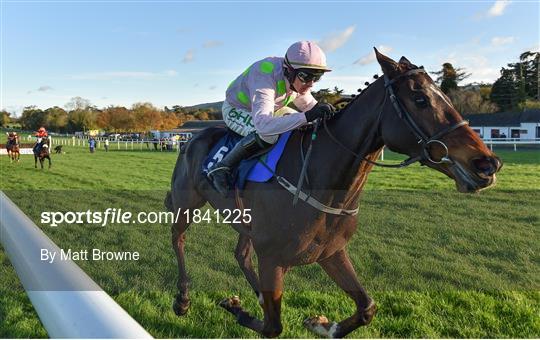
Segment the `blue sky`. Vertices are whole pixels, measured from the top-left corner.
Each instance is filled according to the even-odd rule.
[[[372,54],[374,45],[391,58],[398,59],[403,55],[418,65],[424,65],[429,72],[439,70],[443,62],[450,62],[473,74],[466,82],[492,82],[498,77],[500,68],[518,60],[519,54],[527,50],[539,50],[540,38],[539,1],[221,1],[1,1],[1,108],[18,114],[24,106],[35,105],[44,109],[55,105],[63,107],[72,97],[81,96],[97,106],[123,105],[128,107],[137,102],[150,102],[157,106],[189,105],[223,100],[227,84],[252,63],[267,56],[282,56],[290,44],[298,40],[315,40],[326,50],[329,65],[335,70],[316,84],[315,89],[338,86],[351,94],[380,69]]]

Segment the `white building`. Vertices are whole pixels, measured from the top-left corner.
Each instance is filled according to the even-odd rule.
[[[519,140],[528,140],[540,138],[540,109],[534,109],[521,112],[508,112],[477,114],[464,115],[464,119],[468,120],[470,127],[480,135],[484,139],[509,138]]]
[[[211,127],[222,125],[225,126],[223,120],[194,120],[185,122],[181,127],[175,129],[164,131],[160,131],[156,130],[150,132],[154,138],[171,138],[177,136],[182,141],[186,141],[190,139],[194,134],[206,128]]]

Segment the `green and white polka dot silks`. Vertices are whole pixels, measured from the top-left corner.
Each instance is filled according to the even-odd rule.
[[[304,112],[312,108],[317,102],[310,93],[300,95],[292,90],[288,81],[285,77],[283,71],[284,58],[278,57],[269,57],[254,63],[229,84],[226,93],[226,103],[223,114],[224,119],[228,126],[238,133],[245,135],[244,130],[256,131],[264,139],[275,139],[268,136],[275,136],[298,127],[306,123]],[[302,113],[289,109],[282,109],[292,102]],[[224,112],[229,108],[228,112]]]

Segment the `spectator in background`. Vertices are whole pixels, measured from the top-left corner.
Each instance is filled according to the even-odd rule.
[[[504,134],[506,133],[503,133],[498,137],[504,139],[508,137]]]
[[[95,137],[90,137],[89,142],[88,140],[89,148],[91,153],[94,153],[96,144],[96,142],[94,138]]]
[[[108,152],[109,146],[109,140],[107,137],[104,142],[104,147],[106,152]]]

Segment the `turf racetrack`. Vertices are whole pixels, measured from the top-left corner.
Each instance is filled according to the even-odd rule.
[[[360,204],[358,230],[348,248],[359,277],[380,308],[372,324],[354,332],[348,337],[465,338],[539,338],[540,332],[540,151],[499,151],[505,164],[498,176],[498,185],[479,194],[469,195],[456,193],[453,182],[441,174],[417,165],[401,170],[377,168],[372,172]],[[54,227],[39,223],[43,211],[104,211],[109,207],[135,212],[146,211],[165,211],[163,200],[177,156],[176,152],[119,151],[89,153],[87,148],[64,146],[65,155],[52,155],[53,167],[49,170],[35,170],[32,156],[22,155],[20,164],[10,164],[7,157],[1,157],[1,188],[60,248],[76,250],[96,248],[113,251],[139,251],[140,261],[75,261],[155,338],[257,337],[256,333],[237,325],[232,316],[215,304],[223,298],[235,294],[241,296],[245,307],[259,317],[262,313],[233,256],[237,235],[227,224],[201,223],[190,227],[186,246],[187,268],[191,278],[191,309],[185,317],[176,317],[171,308],[176,282],[176,260],[170,244],[170,225],[155,223],[100,226],[88,224],[64,224]],[[322,313],[332,320],[340,320],[352,314],[355,306],[331,281],[317,265],[293,268],[286,277],[282,310],[283,338],[312,337],[302,326],[303,318]],[[30,338],[47,336],[4,252],[0,247],[0,338]],[[386,159],[397,160],[397,156],[386,153]]]

